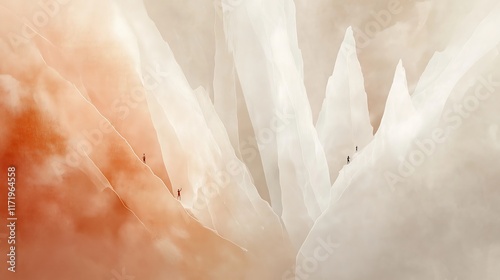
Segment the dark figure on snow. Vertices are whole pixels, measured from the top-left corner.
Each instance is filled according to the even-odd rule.
[[[347,156],[347,164],[351,163],[350,162],[350,158],[351,157]]]
[[[356,153],[358,150],[358,146],[356,146]]]
[[[146,157],[144,152],[143,155],[142,159],[145,164],[146,162]]]
[[[177,190],[177,199],[180,200],[181,200],[181,193],[182,189],[183,188]]]

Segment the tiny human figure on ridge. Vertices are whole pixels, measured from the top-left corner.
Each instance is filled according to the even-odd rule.
[[[177,199],[180,200],[181,200],[181,193],[182,189],[183,188],[177,190]]]
[[[146,157],[144,152],[142,157],[143,163],[146,163]]]
[[[351,157],[347,156],[347,164],[351,163],[350,162],[350,158]]]

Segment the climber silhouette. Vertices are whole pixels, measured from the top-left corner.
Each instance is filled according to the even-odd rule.
[[[181,200],[181,193],[182,189],[183,188],[177,190],[177,199],[180,200]]]
[[[347,156],[347,164],[351,163],[350,162],[350,158],[351,157]]]
[[[144,152],[143,155],[142,159],[145,164],[146,162],[146,157]]]
[[[358,146],[356,146],[356,153],[358,150]]]

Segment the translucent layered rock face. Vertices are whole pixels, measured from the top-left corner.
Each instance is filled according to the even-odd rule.
[[[313,125],[312,118],[303,82],[302,61],[297,44],[294,15],[295,9],[293,1],[279,1],[270,3],[263,1],[242,1],[238,6],[224,8],[225,28],[229,46],[233,53],[236,66],[261,155],[272,206],[276,213],[280,215],[295,246],[299,247],[306,236],[315,219],[319,216],[326,206],[330,183],[326,159]]]
[[[370,121],[362,71],[356,53],[356,45],[353,33],[352,28],[348,28],[345,37],[338,54],[333,74],[330,78],[327,87],[326,96],[316,124],[316,129],[328,161],[330,177],[334,182],[340,170],[347,162],[347,156],[351,159],[372,140],[373,134],[373,130]]]
[[[80,49],[79,55],[101,59],[99,68],[81,68],[82,81],[78,86],[88,89],[85,94],[65,75],[65,61],[57,55],[70,55],[73,46],[62,46],[57,41],[67,33],[54,31],[54,36],[28,42],[14,51],[2,45],[0,72],[2,99],[2,126],[7,132],[2,139],[2,156],[10,159],[1,166],[7,170],[7,165],[15,165],[17,169],[17,198],[19,223],[18,233],[17,256],[23,256],[23,265],[18,264],[14,278],[2,269],[2,276],[8,279],[97,279],[112,278],[114,274],[141,275],[150,279],[160,279],[168,277],[198,279],[207,275],[206,271],[214,269],[207,277],[217,279],[228,273],[242,278],[249,261],[243,249],[221,238],[188,215],[172,196],[164,182],[154,172],[153,168],[142,163],[131,145],[124,137],[128,129],[134,129],[134,120],[130,121],[131,126],[124,128],[121,122],[104,116],[105,112],[99,105],[99,96],[107,99],[120,80],[106,82],[105,71],[115,71],[126,77],[134,72],[119,60],[125,57],[106,57],[102,50],[119,52],[120,48],[100,41],[84,50]],[[146,105],[143,101],[135,104],[137,108],[128,107],[142,122],[141,136],[134,140],[142,147],[147,146],[156,134],[146,114],[139,114]],[[150,154],[160,153],[158,143],[149,147]],[[185,259],[197,263],[198,268],[186,267]],[[78,68],[80,62],[76,58],[70,66]],[[101,74],[98,80],[92,80],[93,74]],[[51,52],[52,48],[57,48],[58,52]]]
[[[13,140],[6,140],[5,149],[19,138],[28,138],[27,143],[47,142],[47,148],[24,156],[16,155],[25,148],[23,143],[8,154],[21,167],[27,168],[35,156],[40,158],[40,169],[30,180],[41,176],[45,182],[29,191],[44,197],[56,190],[45,193],[43,187],[66,191],[63,186],[79,181],[72,194],[90,198],[103,209],[92,210],[90,218],[66,217],[73,223],[79,224],[77,229],[64,232],[72,241],[83,231],[96,230],[96,248],[107,246],[114,249],[96,260],[95,270],[82,275],[82,279],[99,278],[121,270],[126,263],[129,272],[151,279],[174,278],[178,279],[223,278],[275,278],[293,264],[294,254],[279,219],[268,204],[260,198],[245,167],[236,156],[226,131],[205,92],[191,89],[170,50],[149,20],[141,1],[105,2],[98,11],[90,8],[98,2],[73,1],[68,7],[58,3],[58,23],[47,26],[42,35],[2,45],[2,91],[5,96],[6,120],[22,127]],[[91,216],[122,215],[123,221],[112,226],[116,232],[99,237],[100,229],[91,223]],[[152,263],[150,274],[142,274],[140,264],[130,265],[141,256],[125,253],[140,246],[151,255],[144,260]],[[42,220],[48,223],[73,203],[70,199],[66,202],[61,198]],[[75,250],[75,257],[84,254],[81,242],[75,249],[54,251],[56,259]],[[68,273],[77,275],[80,268],[72,258],[66,260]],[[130,248],[116,249],[134,236],[141,238]],[[34,262],[39,256],[32,254],[26,263],[37,270],[44,270]],[[178,201],[171,193],[175,193],[182,188],[182,200]],[[58,278],[55,272],[45,271],[44,277]],[[270,245],[276,247],[273,254],[264,252]],[[29,255],[31,251],[25,247],[19,254]],[[21,276],[33,278],[27,268]],[[114,244],[114,238],[123,238],[123,242]],[[67,29],[64,24],[70,21],[73,29]],[[33,137],[29,133],[32,129],[39,130]],[[33,246],[44,248],[33,239]],[[95,12],[100,20],[93,19]],[[77,19],[72,17],[79,10]],[[30,118],[37,122],[31,125]],[[37,125],[47,122],[42,128]]]
[[[482,58],[489,52],[498,46],[500,39],[500,33],[496,32],[491,32],[491,26],[500,25],[500,20],[497,16],[500,12],[500,6],[495,5],[473,31],[469,38],[461,38],[461,44],[456,48],[449,48],[441,53],[435,54],[429,62],[428,66],[422,75],[415,89],[413,99],[417,110],[431,114],[441,114],[451,92],[462,77]]]
[[[498,210],[496,205],[489,203],[498,197],[497,181],[499,177],[494,170],[499,163],[496,130],[500,119],[495,110],[500,104],[499,93],[500,61],[496,47],[500,42],[492,32],[500,11],[497,4],[489,15],[476,27],[469,40],[458,40],[432,59],[412,97],[408,93],[404,68],[400,62],[397,68],[380,127],[373,140],[349,166],[344,167],[333,186],[330,206],[316,222],[297,257],[296,279],[451,279],[477,277],[483,279],[493,279],[498,271],[494,263],[499,261],[498,250],[500,240],[495,236],[496,223],[487,217]]]
[[[276,271],[280,272],[291,258],[291,251],[279,219],[266,202],[261,199],[244,165],[237,157],[226,131],[204,89],[193,91],[189,86],[181,70],[173,57],[168,45],[164,43],[152,24],[147,22],[145,10],[135,1],[135,6],[123,7],[122,11],[132,24],[131,31],[137,38],[140,54],[139,59],[144,70],[149,65],[157,64],[156,72],[165,80],[158,82],[157,86],[153,85],[146,93],[151,115],[166,164],[168,170],[172,170],[170,177],[173,184],[182,189],[183,195],[182,204],[189,209],[200,222],[213,229],[223,237],[247,250],[253,255],[260,257],[251,259],[264,267],[259,271],[255,271],[255,277],[275,275]],[[275,253],[265,257],[261,256],[266,245],[276,247]],[[147,85],[149,76],[143,72],[143,84]],[[142,21],[133,21],[132,18],[146,18]],[[150,48],[158,49],[153,53]]]
[[[373,107],[367,85],[383,75],[366,63],[367,53],[375,50],[379,56],[400,55],[389,48],[369,48],[385,38],[409,44],[420,37],[403,32],[409,7],[416,7],[421,28],[442,12],[442,4],[386,2],[383,10],[376,10],[380,3],[366,5],[375,20],[362,30],[356,27],[328,29],[311,18],[307,28],[296,23],[296,16],[321,7],[326,1],[311,2],[309,9],[301,1],[225,0],[213,3],[163,2],[132,0],[62,0],[26,1],[0,0],[0,129],[1,181],[7,184],[7,168],[16,167],[16,230],[0,230],[0,254],[16,251],[15,273],[8,270],[9,261],[0,270],[0,279],[270,279],[498,279],[500,255],[498,168],[500,151],[500,94],[500,4],[490,0],[460,6],[471,11],[467,17],[452,20],[457,30],[429,60],[422,59],[421,79],[414,79],[419,68],[400,56],[388,91],[375,93],[386,108],[373,127]],[[343,39],[332,70],[305,73],[301,46],[307,44],[296,35],[317,25],[317,32],[337,32]],[[314,98],[306,91],[307,75],[329,76],[316,123],[311,105]],[[191,26],[179,27],[184,18],[200,16]],[[4,221],[13,216],[5,204],[0,213]],[[15,195],[5,190],[0,192],[2,204]],[[402,38],[389,36],[391,30],[402,31]],[[194,27],[200,28],[186,35],[176,33]],[[341,15],[343,4],[337,3],[335,11]],[[174,11],[185,4],[186,9],[180,15]],[[160,20],[166,8],[170,19]],[[18,239],[11,245],[13,233]]]

